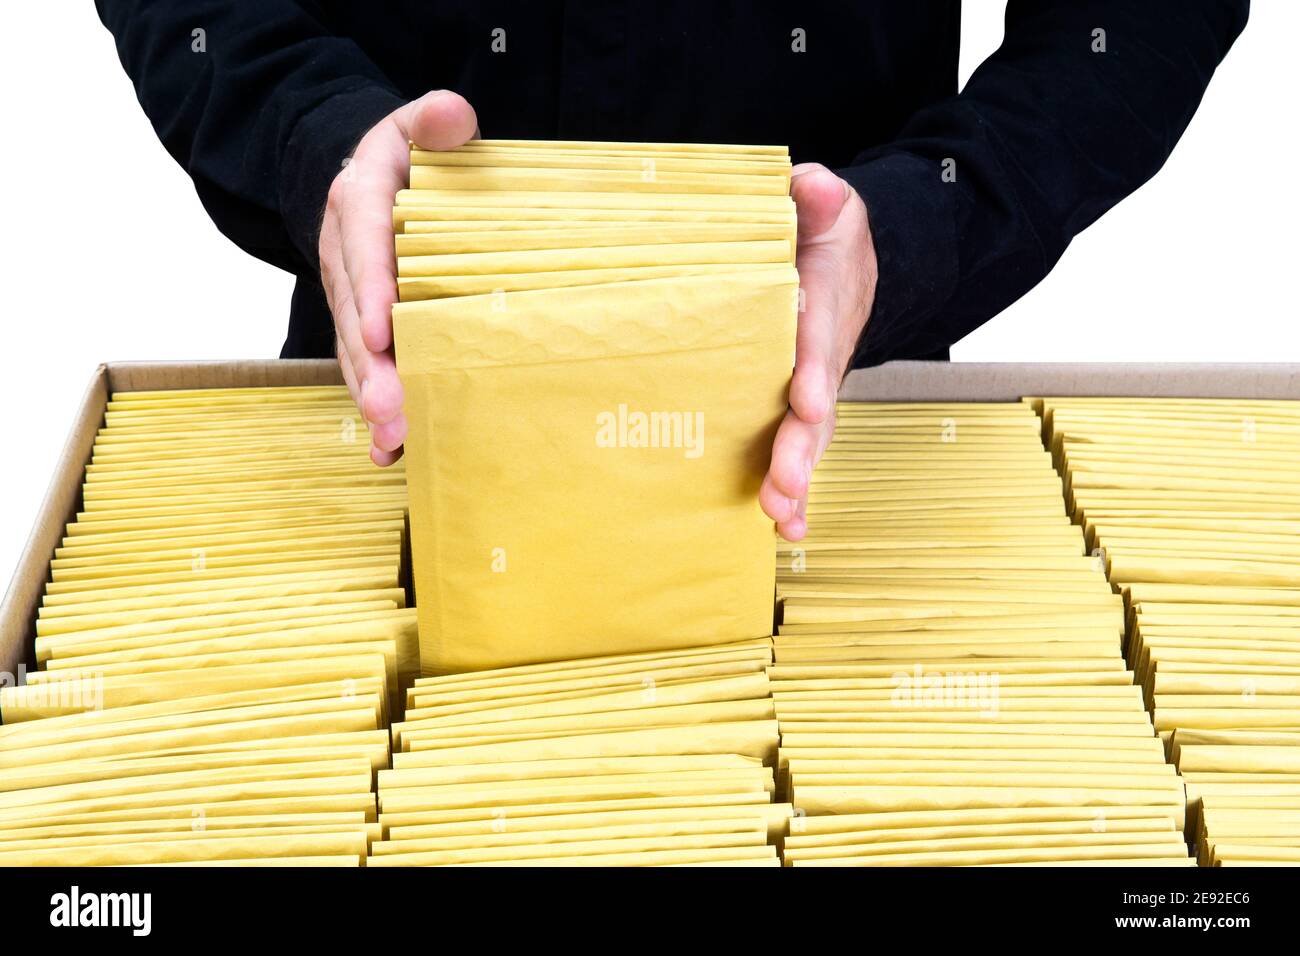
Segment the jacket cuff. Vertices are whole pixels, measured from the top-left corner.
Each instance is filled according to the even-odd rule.
[[[878,280],[872,311],[850,366],[855,368],[937,351],[938,346],[951,344],[925,340],[923,333],[930,319],[949,301],[957,285],[959,262],[956,229],[957,184],[942,181],[940,165],[933,160],[902,152],[884,155],[855,166],[835,171],[858,191],[867,208],[878,265]]]
[[[313,275],[319,276],[318,241],[321,220],[330,185],[360,140],[374,125],[408,101],[394,91],[379,85],[367,84],[333,92],[300,117],[293,127],[285,147],[279,175],[280,210],[292,241],[310,267]]]

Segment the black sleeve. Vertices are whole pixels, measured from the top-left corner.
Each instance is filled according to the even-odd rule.
[[[1194,113],[1214,71],[1246,23],[1249,0],[1013,0],[1007,4],[1004,43],[976,70],[961,94],[924,109],[911,118],[894,141],[857,156],[854,166],[838,172],[859,190],[869,210],[879,265],[879,280],[873,312],[854,360],[856,366],[931,353],[954,343],[1023,295],[1046,275],[1074,236],[1152,176],[1163,164]]]
[[[190,174],[206,210],[223,233],[256,257],[299,274],[317,274],[316,233],[328,188],[344,159],[367,130],[405,100],[352,40],[330,34],[312,3],[285,0],[95,0],[99,15],[114,37],[119,56],[134,85],[141,105],[169,153]]]

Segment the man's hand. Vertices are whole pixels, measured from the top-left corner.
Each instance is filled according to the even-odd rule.
[[[348,388],[371,431],[371,459],[383,467],[399,459],[408,426],[402,411],[403,395],[394,360],[391,309],[397,299],[396,268],[392,223],[394,193],[408,185],[410,141],[426,149],[450,149],[476,136],[477,121],[474,111],[463,97],[447,91],[435,91],[403,106],[378,123],[363,137],[349,162],[330,186],[319,242],[321,277],[336,327],[338,359]]]
[[[877,281],[877,264],[865,205],[852,187],[820,164],[802,164],[794,169],[791,190],[798,216],[798,244],[796,261],[801,283],[801,310],[798,321],[795,368],[790,388],[790,407],[776,435],[770,469],[760,489],[760,502],[766,514],[774,520],[781,535],[792,542],[803,538],[807,530],[806,509],[810,477],[834,433],[836,395],[871,310]]]

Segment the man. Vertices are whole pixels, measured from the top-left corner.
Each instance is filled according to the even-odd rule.
[[[802,538],[809,475],[834,430],[834,397],[846,368],[897,358],[944,358],[949,346],[1032,288],[1056,262],[1074,235],[1156,173],[1187,126],[1214,70],[1246,23],[1249,0],[1013,0],[1007,4],[1004,42],[957,95],[959,0],[777,4],[688,0],[589,3],[396,0],[382,5],[328,0],[96,0],[144,108],[167,149],[187,170],[216,225],[245,250],[297,275],[285,357],[336,355],[371,431],[373,459],[383,465],[397,459],[406,428],[392,350],[390,307],[397,297],[389,206],[406,177],[408,139],[428,149],[451,148],[483,131],[488,137],[788,144],[798,168],[791,187],[799,218],[798,266],[804,296],[788,410],[759,499],[786,538]]]

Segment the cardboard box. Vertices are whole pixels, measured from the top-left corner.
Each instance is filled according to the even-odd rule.
[[[1083,395],[1300,399],[1300,365],[1268,364],[1007,364],[899,362],[852,373],[845,382],[840,397],[850,401],[1012,401],[1026,395]],[[117,391],[246,386],[342,384],[337,365],[329,360],[259,361],[143,363],[115,363],[101,366],[92,378],[58,462],[57,469],[0,610],[0,674],[15,675],[21,666],[32,667],[35,618],[48,577],[48,565],[67,525],[79,508],[82,478],[110,393]]]

